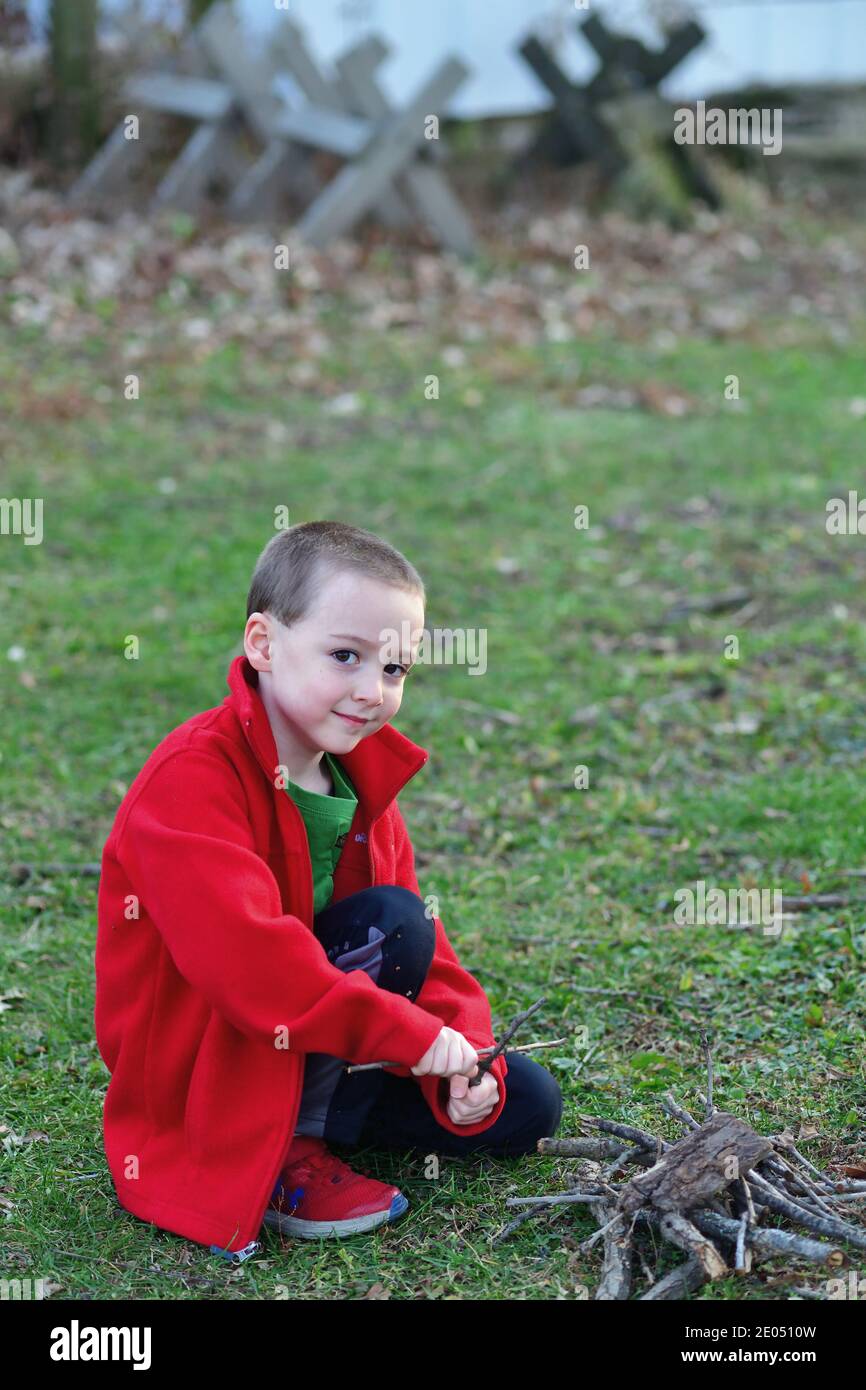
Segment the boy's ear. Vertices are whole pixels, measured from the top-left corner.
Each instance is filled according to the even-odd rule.
[[[257,660],[251,658],[248,650],[247,655],[256,669],[260,669],[256,661],[259,660],[270,662],[272,656],[273,638],[266,615],[259,613],[249,615],[244,645],[253,651]]]

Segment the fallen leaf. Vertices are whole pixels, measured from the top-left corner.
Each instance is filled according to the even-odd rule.
[[[363,1296],[365,1299],[378,1300],[384,1300],[390,1298],[390,1293],[380,1281],[372,1285]]]
[[[638,398],[643,405],[653,413],[670,418],[681,418],[693,413],[694,401],[685,394],[664,384],[652,381],[642,384],[638,389]]]

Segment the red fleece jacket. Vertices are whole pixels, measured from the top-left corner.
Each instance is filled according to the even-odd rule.
[[[153,751],[123,799],[103,851],[95,958],[95,1028],[98,1047],[111,1076],[104,1104],[104,1147],[119,1203],[137,1217],[196,1241],[236,1252],[258,1237],[268,1199],[283,1165],[299,1113],[306,1052],[324,1052],[358,1063],[388,1058],[398,1064],[396,1074],[407,1077],[445,1024],[462,1032],[476,1049],[493,1043],[489,1004],[481,985],[462,967],[438,917],[434,958],[416,1002],[378,987],[363,970],[344,973],[331,964],[313,932],[313,878],[305,827],[297,806],[279,785],[279,759],[255,671],[243,655],[229,666],[230,696],[176,728]],[[333,901],[375,884],[397,884],[419,894],[413,849],[395,797],[430,755],[388,724],[340,757],[359,795],[355,815],[335,871]],[[495,1123],[505,1102],[506,1061],[501,1056],[491,1068],[500,1088],[496,1108],[477,1125],[455,1125],[447,1116],[448,1081],[437,1077],[414,1077],[440,1126],[454,1134],[477,1135]]]

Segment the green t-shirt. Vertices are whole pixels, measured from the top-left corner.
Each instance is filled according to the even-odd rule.
[[[333,874],[354,815],[357,802],[355,790],[337,760],[326,752],[322,755],[327,761],[334,783],[334,794],[328,795],[312,792],[288,780],[285,790],[298,807],[306,827],[312,864],[314,888],[314,914],[329,904],[333,893]]]

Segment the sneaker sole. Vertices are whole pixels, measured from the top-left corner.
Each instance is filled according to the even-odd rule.
[[[264,1224],[287,1235],[310,1239],[333,1237],[339,1238],[371,1230],[397,1219],[408,1209],[408,1200],[401,1192],[393,1200],[389,1209],[339,1221],[309,1221],[269,1209],[264,1213]]]

